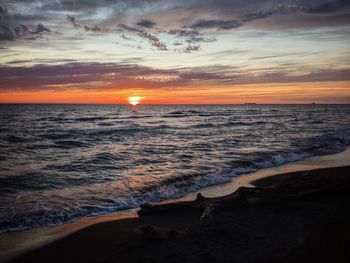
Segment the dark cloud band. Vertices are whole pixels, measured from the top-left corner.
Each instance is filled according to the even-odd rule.
[[[284,71],[273,69],[268,69],[258,75],[239,68],[234,68],[227,66],[207,66],[187,68],[159,69],[131,64],[99,63],[81,63],[72,62],[59,65],[47,65],[41,64],[30,67],[16,67],[4,66],[0,67],[0,91],[23,90],[52,90],[78,86],[80,88],[84,87],[84,83],[88,83],[101,82],[105,83],[102,89],[126,88],[134,85],[136,87],[149,87],[156,89],[179,87],[183,88],[206,84],[237,85],[245,84],[313,82],[328,81],[350,81],[350,68],[334,70],[323,70],[315,71],[298,75],[291,75]],[[158,78],[162,76],[166,80],[159,82]],[[100,85],[94,89],[101,89]],[[90,89],[95,87],[87,85]]]

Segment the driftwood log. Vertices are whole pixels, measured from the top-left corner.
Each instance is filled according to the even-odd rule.
[[[339,193],[344,193],[344,189],[349,189],[349,183],[341,180],[323,180],[326,178],[316,178],[307,171],[303,174],[299,174],[297,178],[293,177],[293,173],[287,174],[280,178],[274,185],[261,183],[257,183],[258,187],[241,187],[231,194],[225,196],[213,198],[207,198],[199,193],[194,201],[175,202],[164,204],[153,204],[149,203],[142,205],[138,213],[139,216],[161,215],[175,213],[178,211],[191,210],[202,211],[201,220],[209,218],[218,213],[229,210],[232,210],[248,206],[268,204],[285,202],[289,200],[296,200],[302,198],[316,198],[329,194],[336,195]]]

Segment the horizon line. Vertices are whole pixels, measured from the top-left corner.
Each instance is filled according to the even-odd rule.
[[[168,105],[245,105],[249,106],[260,105],[350,105],[350,101],[349,103],[316,103],[312,102],[308,103],[248,103],[250,102],[244,103],[171,103],[167,104],[155,103],[148,103],[138,104],[137,106],[133,106],[128,103],[49,103],[33,102],[35,103],[27,102],[29,103],[23,102],[0,102],[0,105],[113,105],[128,106],[137,107],[150,105],[153,106],[161,105],[159,106]]]

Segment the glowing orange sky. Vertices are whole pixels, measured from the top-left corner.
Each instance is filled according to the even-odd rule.
[[[264,0],[214,1],[210,0],[190,1],[186,0],[132,1],[45,1],[2,0],[0,6],[0,103],[76,103],[127,104],[127,96],[143,96],[142,104],[231,104],[251,102],[266,103],[350,103],[350,24],[349,19],[350,1],[338,0],[298,1]]]
[[[128,104],[127,98],[130,96],[143,96],[141,104],[239,104],[248,102],[263,103],[322,103],[350,103],[350,82],[322,82],[319,83],[272,84],[225,86],[212,86],[197,88],[175,89],[158,89],[142,88],[107,90],[99,91],[78,89],[58,91],[13,91],[0,93],[0,103],[70,103],[103,104]]]

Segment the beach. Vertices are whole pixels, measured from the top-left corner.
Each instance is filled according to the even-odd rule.
[[[270,176],[252,176],[250,183],[254,188],[243,186],[236,191],[226,196],[208,198],[197,194],[196,200],[188,198],[183,200],[143,206],[138,212],[139,217],[119,219],[93,224],[39,248],[15,258],[10,262],[348,262],[350,255],[350,228],[347,223],[350,218],[350,210],[348,206],[350,198],[350,166],[315,169],[311,165],[307,170]]]
[[[350,0],[287,1],[275,0],[216,0],[106,0],[102,1],[82,0],[0,0],[0,263],[64,263],[69,262],[106,263],[142,262],[147,263],[227,262],[248,263],[350,262]]]

